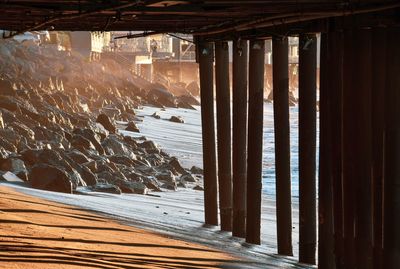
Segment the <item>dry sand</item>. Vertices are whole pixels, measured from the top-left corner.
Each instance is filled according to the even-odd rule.
[[[123,225],[92,212],[74,207],[60,204],[22,194],[2,185],[0,189],[0,268],[24,268],[28,269],[63,268],[67,269],[80,268],[203,268],[232,268],[232,263],[237,259],[228,254],[197,244],[177,240],[145,230]]]

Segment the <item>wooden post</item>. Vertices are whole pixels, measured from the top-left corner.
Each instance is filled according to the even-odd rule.
[[[315,264],[316,238],[316,177],[315,173],[316,169],[316,94],[317,40],[315,34],[302,34],[299,38],[299,215],[300,228],[299,233],[299,261],[304,263]]]
[[[352,180],[356,183],[354,196],[356,197],[355,226],[355,236],[356,260],[357,268],[372,269],[372,184],[372,176],[371,172],[372,164],[371,160],[372,154],[372,142],[371,115],[372,107],[371,102],[372,80],[371,51],[371,31],[368,29],[360,29],[355,32],[353,39],[355,42],[354,61],[353,68],[353,85],[352,94],[353,112],[353,116],[346,115],[355,121],[353,121],[354,131],[352,135],[353,139],[353,161],[354,167]]]
[[[343,32],[329,32],[328,63],[329,70],[328,75],[329,91],[328,95],[330,100],[329,104],[331,133],[330,140],[331,150],[330,148],[331,157],[332,189],[332,198],[333,218],[334,248],[336,267],[339,269],[343,268],[343,216],[342,193],[342,103],[343,81]]]
[[[335,269],[335,263],[333,249],[333,221],[332,198],[332,167],[331,142],[332,129],[331,131],[330,94],[330,86],[329,74],[330,70],[329,55],[329,42],[327,33],[321,33],[321,40],[320,73],[320,140],[319,163],[319,199],[318,210],[319,216],[318,220],[319,225],[318,238],[318,267],[321,269]]]
[[[399,119],[400,111],[400,77],[399,73],[400,67],[400,28],[396,27],[387,29],[387,55],[386,85],[385,106],[385,136],[384,175],[384,236],[383,240],[384,244],[383,255],[384,264],[383,268],[388,269],[392,269],[399,268],[400,260],[400,235],[399,231],[400,223],[400,134],[400,123]]]
[[[233,236],[242,237],[243,239],[246,235],[246,200],[247,176],[246,172],[247,164],[247,105],[248,94],[247,79],[248,71],[247,67],[248,61],[248,42],[243,40],[234,40],[233,43],[233,124],[233,205]]]
[[[272,43],[273,45],[273,97],[275,144],[276,189],[277,232],[278,242],[278,254],[287,255],[293,255],[292,248],[292,226],[291,203],[290,149],[289,111],[288,98],[288,84],[289,80],[288,75],[288,38],[274,38]]]
[[[346,30],[344,33],[344,43],[343,82],[343,154],[343,215],[344,253],[344,264],[345,268],[355,268],[355,247],[354,236],[355,214],[356,204],[357,200],[355,194],[355,176],[353,172],[357,169],[354,165],[354,159],[360,157],[353,153],[354,150],[355,136],[357,132],[355,126],[357,119],[355,115],[357,109],[354,103],[354,99],[359,97],[354,94],[353,75],[354,63],[355,65],[354,56],[355,48],[353,43],[354,33],[350,30]]]
[[[215,42],[216,60],[216,65],[215,69],[216,77],[216,90],[217,112],[217,129],[218,163],[219,200],[220,206],[221,230],[226,231],[232,231],[232,185],[231,162],[231,134],[230,101],[229,70],[229,59],[228,42]]]
[[[374,235],[373,239],[374,255],[374,268],[379,269],[383,268],[382,259],[382,254],[383,242],[382,238],[383,206],[383,161],[384,113],[384,101],[386,78],[386,29],[382,27],[373,29],[372,40],[372,90],[371,97],[374,101],[372,107],[372,145],[373,147],[372,162],[373,206],[373,231]]]
[[[247,214],[246,237],[246,242],[256,244],[260,244],[261,212],[262,171],[262,156],[263,134],[263,112],[264,74],[265,42],[262,40],[250,40],[249,79],[249,103],[248,142],[247,183]]]
[[[198,45],[199,73],[200,77],[201,105],[202,129],[203,155],[204,185],[204,194],[205,224],[218,225],[217,185],[215,141],[214,118],[214,109],[213,86],[213,43],[207,43],[199,42]]]

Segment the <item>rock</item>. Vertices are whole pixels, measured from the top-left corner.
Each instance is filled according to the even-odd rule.
[[[168,182],[172,183],[176,182],[175,176],[173,175],[171,171],[164,171],[156,175],[156,178],[160,181]]]
[[[132,159],[136,159],[136,155],[133,152],[129,151],[127,147],[120,141],[118,139],[115,135],[109,135],[108,137],[103,140],[102,145],[108,155],[115,155],[115,154],[119,155],[123,155],[128,157]]]
[[[193,174],[203,174],[203,169],[200,168],[196,166],[192,166],[190,170]]]
[[[199,106],[200,104],[200,102],[192,95],[182,95],[184,96],[179,96],[178,98],[178,102],[182,102],[193,106],[194,105]]]
[[[81,152],[77,150],[73,150],[67,153],[67,155],[74,161],[79,164],[88,163],[90,161],[88,157],[84,154]]]
[[[72,183],[68,174],[64,171],[54,166],[49,165],[45,164],[40,164],[32,167],[31,173],[29,175],[29,179],[32,187],[40,189],[61,192],[68,193],[72,193],[73,190]]]
[[[175,182],[173,183],[165,183],[160,187],[162,188],[170,190],[177,191],[177,183]]]
[[[152,190],[157,191],[161,191],[161,185],[160,183],[155,177],[151,176],[146,176],[148,177],[143,177],[143,182],[146,186],[147,187]]]
[[[93,149],[95,149],[94,145],[91,142],[91,141],[80,135],[75,135],[72,137],[71,146],[81,151]]]
[[[5,127],[3,119],[2,113],[0,110],[0,129],[3,129]]]
[[[79,134],[90,141],[93,145],[100,155],[102,155],[105,153],[104,149],[100,143],[100,141],[97,137],[100,135],[96,135],[96,134],[93,130],[89,129],[76,129],[75,128],[74,133]]]
[[[119,187],[112,184],[103,184],[99,183],[91,187],[91,190],[95,192],[102,192],[116,194],[121,194],[122,192],[120,188]]]
[[[6,80],[0,80],[0,95],[6,95],[15,96],[16,94],[16,92],[13,87],[12,83]]]
[[[195,108],[191,105],[188,103],[184,101],[180,101],[177,103],[177,107],[179,108],[188,109],[195,110]],[[183,119],[182,120],[183,122]]]
[[[186,171],[181,165],[178,159],[174,157],[172,157],[169,163],[176,171],[182,174],[188,173]]]
[[[128,157],[123,155],[111,155],[113,156],[109,156],[109,160],[114,163],[117,164],[121,164],[130,167],[130,166],[134,166],[134,162]]]
[[[121,191],[125,193],[145,194],[147,194],[149,191],[145,184],[141,182],[120,181],[115,182],[113,183],[120,187]]]
[[[1,163],[0,168],[0,170],[12,172],[13,173],[20,178],[25,181],[29,180],[28,179],[28,172],[24,163],[25,162],[20,159],[14,158],[9,158],[7,159]]]
[[[130,121],[125,129],[126,131],[137,132],[139,133],[140,132],[138,127],[137,126],[134,122]]]
[[[186,183],[181,181],[181,183],[180,181],[177,185],[178,187],[187,188]]]
[[[161,117],[159,113],[160,112],[154,112],[151,116],[156,119],[161,119]]]
[[[170,117],[169,121],[179,123],[184,123],[184,119],[180,116],[171,116],[171,119]]]
[[[151,154],[154,153],[160,153],[160,149],[158,147],[153,141],[148,140],[138,144],[139,147],[145,149],[147,153]]]
[[[22,183],[25,181],[23,180],[13,173],[8,171],[3,174],[2,170],[1,172],[0,170],[0,180],[4,180],[9,182],[13,182]]]
[[[186,86],[186,90],[192,94],[194,96],[200,96],[200,88],[197,82],[195,81],[193,81]]]
[[[95,121],[101,124],[106,130],[113,134],[116,133],[116,128],[108,116],[104,114],[100,114]]]
[[[94,174],[97,170],[97,162],[93,160],[94,161],[90,161],[82,164],[83,165],[90,169]]]
[[[0,147],[6,150],[6,151],[13,152],[17,152],[17,150],[16,146],[11,143],[2,137],[0,135]]]
[[[180,182],[197,182],[197,179],[192,175],[188,173],[186,174],[181,175],[180,180]]]
[[[193,186],[193,190],[205,191],[204,190],[204,188],[202,186],[198,185],[197,184],[194,188]]]
[[[80,171],[79,171],[82,178],[88,186],[92,186],[97,184],[98,182],[97,176],[87,167],[85,166],[81,166],[81,167]]]
[[[176,107],[175,106],[175,99],[174,95],[167,90],[163,85],[159,84],[153,84],[147,95],[147,100],[151,103],[155,104],[159,104],[158,106]]]

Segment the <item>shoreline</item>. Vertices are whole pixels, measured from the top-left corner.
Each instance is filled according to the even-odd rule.
[[[121,224],[113,220],[79,208],[64,205],[37,198],[15,191],[8,187],[0,186],[0,191],[2,195],[0,215],[0,241],[1,247],[0,262],[0,268],[28,268],[54,268],[74,268],[80,266],[99,268],[222,268],[236,264],[240,265],[247,263],[230,255],[214,249],[197,244],[174,239],[157,233]]]
[[[170,237],[203,245],[226,252],[230,254],[263,266],[253,266],[248,268],[269,268],[271,261],[275,267],[282,266],[291,266],[291,268],[314,268],[298,264],[296,260],[298,229],[298,223],[295,219],[294,241],[295,257],[284,257],[274,254],[276,250],[274,207],[272,201],[263,201],[263,241],[261,246],[249,245],[242,239],[232,237],[230,233],[221,232],[218,227],[203,227],[202,191],[184,190],[176,192],[166,192],[160,193],[160,197],[127,194],[123,195],[117,195],[91,192],[84,195],[76,195],[56,193],[27,188],[15,185],[2,183],[0,186],[9,186],[19,192],[51,201],[79,207],[85,210],[94,211],[103,216],[113,219],[122,224],[148,230]],[[298,209],[294,208],[294,213]]]

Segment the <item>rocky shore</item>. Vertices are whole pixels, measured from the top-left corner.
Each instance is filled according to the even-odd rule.
[[[149,105],[160,107],[176,107],[191,108],[199,103],[188,90],[184,96],[175,96],[159,84],[153,84],[140,78],[132,76],[126,68],[113,59],[107,59],[97,62],[90,62],[78,55],[58,51],[54,48],[22,44],[12,41],[0,40],[0,179],[11,181],[25,181],[35,188],[68,193],[72,193],[81,187],[100,192],[146,194],[152,191],[175,190],[180,187],[201,189],[202,170],[196,167],[187,170],[181,166],[179,160],[162,151],[154,142],[142,137],[134,138],[128,135],[123,136],[117,129],[125,129],[131,132],[141,132],[134,122],[143,120],[134,113],[140,106]],[[185,122],[183,119],[174,118],[173,121]],[[116,121],[127,123],[117,125]]]

